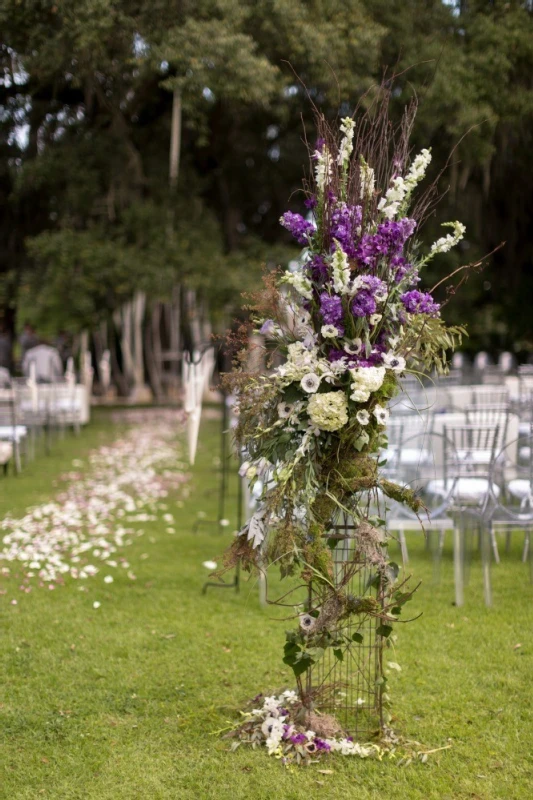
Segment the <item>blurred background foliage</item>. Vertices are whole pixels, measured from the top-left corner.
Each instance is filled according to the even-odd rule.
[[[533,236],[533,49],[532,2],[412,0],[133,0],[78,0],[74,3],[39,0],[0,0],[0,314],[12,329],[26,318],[74,332],[99,324],[137,290],[163,300],[174,284],[195,288],[206,298],[214,316],[226,322],[241,306],[240,292],[260,284],[261,265],[284,264],[297,254],[277,220],[286,207],[303,210],[298,188],[306,168],[303,135],[314,141],[311,100],[330,117],[351,112],[363,92],[381,80],[384,70],[396,73],[393,114],[398,118],[404,105],[415,93],[420,103],[412,146],[433,148],[433,177],[457,147],[440,183],[444,199],[421,233],[426,243],[438,236],[441,221],[458,218],[468,226],[462,250],[443,256],[427,277],[428,286],[462,263],[473,261],[505,240],[507,245],[491,257],[483,273],[472,275],[445,313],[451,321],[468,322],[472,347],[533,351]],[[173,104],[179,96],[182,121],[178,181],[169,181],[169,149]]]

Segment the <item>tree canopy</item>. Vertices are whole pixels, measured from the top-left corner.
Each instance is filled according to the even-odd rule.
[[[529,232],[533,211],[533,176],[530,168],[533,113],[533,62],[532,3],[515,1],[357,0],[153,0],[149,3],[118,0],[79,0],[74,4],[36,0],[0,0],[0,92],[0,307],[11,326],[18,307],[38,321],[47,318],[73,331],[99,323],[138,288],[162,299],[175,283],[197,287],[220,314],[239,307],[241,290],[259,280],[261,262],[273,264],[289,260],[293,251],[277,219],[287,206],[301,211],[302,199],[296,192],[305,169],[304,132],[313,141],[313,103],[330,117],[351,112],[361,97],[385,75],[395,74],[394,105],[398,118],[405,103],[416,94],[419,104],[413,146],[433,148],[435,170],[451,159],[439,182],[445,198],[427,225],[428,240],[443,220],[459,218],[468,225],[462,253],[442,258],[429,279],[438,278],[463,261],[473,261],[505,240],[507,245],[492,258],[481,276],[472,277],[453,306],[453,321],[468,321],[474,343],[495,348],[512,345],[533,351],[529,309],[533,301],[533,245]],[[169,185],[169,151],[173,106],[178,94],[182,119],[178,188]]]

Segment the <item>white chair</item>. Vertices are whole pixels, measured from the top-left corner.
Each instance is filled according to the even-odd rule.
[[[21,471],[21,449],[25,442],[27,434],[27,429],[25,425],[20,424],[17,417],[14,393],[12,391],[9,396],[4,398],[0,399],[0,442],[10,443],[17,473]]]

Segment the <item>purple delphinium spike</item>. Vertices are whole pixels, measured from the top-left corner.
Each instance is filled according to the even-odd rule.
[[[315,230],[314,224],[305,220],[301,215],[287,210],[280,219],[280,224],[288,230],[300,245],[304,246],[309,243],[309,239],[313,234]]]

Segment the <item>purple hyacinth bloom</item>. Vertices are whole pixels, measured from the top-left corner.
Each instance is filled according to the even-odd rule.
[[[325,741],[319,738],[315,738],[314,743],[318,751],[322,751],[327,752],[331,750],[331,746]]]
[[[330,234],[333,244],[332,249],[335,249],[335,241],[338,241],[342,248],[349,258],[355,258],[357,251],[355,241],[360,234],[360,229],[362,218],[362,210],[361,206],[351,206],[343,203],[334,209],[331,215]]]
[[[376,302],[370,290],[362,289],[364,290],[359,291],[354,300],[351,307],[354,316],[359,317],[366,317],[370,316],[376,312]]]
[[[299,244],[303,246],[307,245],[310,237],[314,233],[315,227],[312,223],[307,221],[299,214],[288,211],[281,216],[280,221],[281,225],[287,229],[293,236]]]
[[[343,318],[343,310],[341,297],[334,295],[330,295],[326,292],[320,293],[320,311],[325,324],[334,325],[338,327]]]
[[[374,268],[381,258],[394,258],[401,255],[405,243],[414,231],[417,222],[406,217],[398,221],[387,220],[379,225],[375,234],[364,234],[356,250],[354,257],[363,265]]]
[[[294,744],[298,745],[307,743],[307,737],[305,734],[301,733],[299,734],[295,734],[290,737],[290,741]]]
[[[430,316],[436,316],[440,310],[440,305],[434,302],[434,300],[430,293],[424,293],[417,290],[413,290],[403,294],[400,298],[406,310],[410,313],[426,314]]]
[[[308,263],[307,266],[311,274],[312,280],[318,283],[325,281],[328,278],[329,274],[328,266],[322,256],[317,254],[312,257]]]

